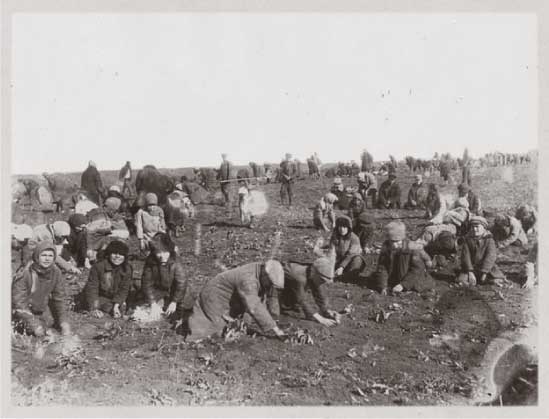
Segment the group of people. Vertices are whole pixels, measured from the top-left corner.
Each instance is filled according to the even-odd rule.
[[[373,288],[383,294],[410,291],[422,292],[435,287],[431,272],[447,258],[460,257],[455,280],[460,285],[469,286],[506,279],[496,263],[497,253],[511,246],[525,247],[528,235],[536,231],[537,214],[534,208],[526,205],[520,207],[514,216],[497,213],[492,227],[484,216],[479,199],[467,182],[459,184],[457,201],[448,204],[434,183],[425,188],[421,175],[416,175],[403,208],[424,210],[429,223],[415,240],[410,239],[403,221],[392,221],[384,226],[385,240],[379,247],[373,244],[376,221],[368,207],[368,197],[372,206],[383,209],[400,208],[400,191],[395,170],[391,171],[378,190],[370,159],[365,150],[362,161],[364,170],[357,173],[357,190],[344,187],[342,179],[336,179],[330,191],[324,194],[314,209],[313,220],[315,227],[332,234],[328,243],[317,242],[310,263],[271,259],[247,264],[218,274],[203,287],[195,301],[190,298],[188,281],[174,242],[168,231],[165,214],[153,192],[146,193],[142,204],[133,217],[139,248],[145,260],[141,278],[136,282],[130,262],[129,232],[123,216],[125,190],[114,184],[106,194],[91,194],[92,198],[79,200],[70,219],[32,227],[22,224],[13,224],[12,249],[20,251],[21,259],[12,284],[13,317],[19,327],[39,337],[54,323],[63,334],[71,334],[64,273],[81,273],[81,267],[90,269],[82,295],[83,304],[91,315],[98,318],[108,315],[117,319],[139,305],[148,306],[152,319],[184,320],[182,329],[189,340],[197,340],[220,333],[228,321],[242,315],[251,317],[265,335],[284,339],[285,335],[275,322],[281,312],[302,311],[306,318],[328,326],[338,325],[341,315],[330,306],[326,294],[326,287],[334,281],[357,282]],[[281,200],[292,204],[292,185],[295,174],[292,168],[292,156],[288,153],[280,165],[281,183]],[[227,186],[233,178],[231,164],[224,153],[219,173],[222,194],[229,204],[231,198]],[[82,179],[83,189],[98,192],[104,188],[95,178],[96,166],[91,162]],[[533,284],[536,273],[536,245],[528,256],[526,287]],[[379,253],[373,274],[364,275],[370,259],[364,256]],[[123,181],[132,180],[129,161],[120,176]],[[312,294],[316,304],[309,303],[305,297],[307,288]],[[241,189],[249,186],[245,179],[239,179]],[[345,213],[336,217],[336,207]]]

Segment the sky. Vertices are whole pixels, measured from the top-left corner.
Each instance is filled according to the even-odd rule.
[[[222,152],[227,152],[232,163],[278,162],[287,151],[303,161],[315,151],[323,162],[358,160],[363,147],[368,149],[376,160],[386,160],[388,155],[430,157],[437,151],[461,155],[466,146],[475,158],[489,151],[524,152],[537,147],[538,104],[537,65],[537,33],[535,15],[505,14],[225,13],[113,14],[16,14],[13,20],[11,82],[12,102],[12,173],[23,174],[85,170],[88,160],[94,160],[100,170],[119,169],[128,159],[134,168],[153,163],[158,167],[217,166]]]

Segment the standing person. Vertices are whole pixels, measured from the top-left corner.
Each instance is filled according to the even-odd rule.
[[[445,185],[449,183],[450,177],[450,164],[448,160],[444,159],[442,159],[439,164],[440,177],[443,179]]]
[[[462,173],[462,184],[466,184],[470,187],[472,183],[471,168],[472,163],[471,160],[467,159],[467,160],[463,162]]]
[[[132,178],[132,172],[131,165],[130,161],[127,161],[126,163],[121,169],[119,173],[119,180],[124,183],[123,184],[121,192],[123,196],[126,190],[129,192],[128,196],[131,196],[132,194],[131,182]]]
[[[160,317],[160,313],[163,312],[168,316],[178,313],[181,315],[183,310],[182,304],[187,293],[188,286],[184,274],[183,267],[177,259],[174,243],[168,235],[164,233],[158,233],[150,243],[151,253],[147,259],[143,270],[142,281],[142,289],[147,303],[151,305],[151,320],[158,320]]]
[[[220,180],[221,191],[223,195],[224,199],[224,205],[230,206],[230,181],[231,177],[232,165],[227,159],[227,154],[223,152],[222,156],[222,162],[218,174],[218,180]]]
[[[465,239],[461,249],[461,270],[456,282],[462,285],[475,286],[478,282],[483,285],[487,280],[497,282],[505,279],[505,276],[496,264],[497,253],[495,241],[491,233],[487,230],[488,224],[484,217],[476,216],[472,216],[470,222],[470,235]]]
[[[348,211],[348,215],[353,222],[366,208],[366,206],[362,196],[359,192],[354,192],[351,199],[350,199]]]
[[[145,196],[145,207],[138,210],[135,216],[136,234],[139,241],[140,250],[143,252],[149,250],[149,243],[156,234],[160,232],[165,233],[166,229],[165,219],[163,210],[158,205],[158,200],[156,194],[152,193],[147,193]]]
[[[371,154],[365,149],[364,149],[361,155],[361,171],[364,172],[368,172],[372,170],[373,170],[373,158]]]
[[[67,318],[65,281],[61,272],[55,264],[56,254],[56,246],[47,240],[38,244],[33,252],[32,263],[25,267],[21,274],[16,276],[12,284],[12,305],[14,321],[21,323],[25,330],[39,337],[45,335],[47,328],[53,324],[60,328],[63,335],[70,335],[70,326]]]
[[[132,267],[128,262],[128,256],[129,250],[127,245],[123,241],[115,240],[109,244],[105,250],[105,259],[93,265],[88,278],[84,291],[91,315],[98,318],[102,318],[105,313],[111,314],[115,318],[120,318],[125,311],[126,307],[126,302],[132,282],[133,271]]]
[[[432,266],[431,258],[418,246],[414,246],[406,237],[406,225],[398,220],[388,223],[385,229],[387,239],[384,243],[381,250],[378,261],[378,267],[374,275],[376,286],[385,296],[390,288],[394,294],[407,290],[421,292],[434,288],[434,281],[426,270]]]
[[[335,252],[336,259],[335,262],[335,278],[345,281],[357,282],[360,272],[365,268],[365,262],[361,255],[362,251],[359,238],[352,232],[352,223],[350,218],[346,216],[337,217],[335,228],[332,234],[329,246],[331,250]]]
[[[293,175],[292,164],[291,160],[292,156],[291,154],[287,153],[284,160],[281,162],[280,166],[281,174],[280,172],[281,187],[280,191],[281,203],[283,206],[284,202],[284,196],[288,196],[288,206],[291,207],[293,195],[292,190]]]
[[[187,340],[198,340],[221,333],[226,323],[225,319],[227,315],[234,318],[246,313],[250,315],[260,327],[264,333],[282,338],[287,337],[284,333],[275,323],[262,300],[266,301],[267,297],[272,294],[272,288],[284,289],[284,273],[282,265],[278,261],[270,260],[264,263],[257,262],[244,265],[221,273],[206,283],[199,295],[193,308],[193,312],[188,320],[188,333]]]
[[[89,161],[88,167],[83,173],[81,177],[81,187],[86,193],[87,197],[97,205],[102,206],[103,186],[102,180],[100,175],[96,167],[96,165],[93,161]]]

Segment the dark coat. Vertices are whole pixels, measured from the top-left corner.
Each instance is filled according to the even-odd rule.
[[[426,270],[425,262],[431,259],[422,249],[413,247],[408,240],[404,240],[403,245],[401,249],[394,249],[390,241],[384,242],[378,259],[377,276],[378,284],[381,289],[395,286],[400,283],[405,290],[414,290],[420,292],[434,287],[434,281]]]
[[[482,215],[481,212],[481,207],[480,200],[476,194],[472,191],[470,190],[467,195],[467,200],[469,204],[469,209],[472,214],[477,215]]]
[[[164,266],[157,263],[153,256],[150,256],[145,264],[142,277],[142,290],[148,302],[151,303],[160,298],[168,297],[169,302],[181,303],[186,295],[188,285],[184,275],[183,269],[180,263],[171,258],[168,261]]]
[[[379,207],[384,208],[400,208],[400,201],[401,191],[399,186],[396,181],[392,182],[388,179],[382,183],[378,195],[378,203]]]
[[[90,165],[83,173],[81,177],[81,189],[85,190],[88,194],[90,199],[97,204],[99,204],[99,197],[103,194],[104,190],[103,185],[100,174],[96,168]]]
[[[368,152],[366,152],[361,154],[361,171],[369,171],[373,169],[373,159],[372,155]]]
[[[294,171],[292,166],[293,166],[292,162],[285,160],[281,162],[280,167],[280,179],[281,183],[290,183],[293,181],[293,177]]]
[[[159,205],[165,204],[167,195],[173,191],[175,186],[173,179],[166,175],[161,174],[153,165],[148,165],[143,167],[143,169],[139,171],[136,177],[136,190],[139,196],[138,201],[143,199],[145,194],[151,192],[156,194]],[[138,205],[142,205],[139,201]]]
[[[59,324],[67,320],[65,302],[66,297],[65,280],[59,268],[54,265],[48,274],[43,275],[34,269],[31,263],[19,274],[14,279],[12,286],[12,307],[15,311],[28,316],[33,315],[40,315],[50,307],[54,318]]]
[[[325,284],[318,285],[310,279],[309,273],[311,268],[311,264],[306,264],[307,267],[304,275],[301,270],[295,269],[302,263],[291,261],[283,264],[284,272],[284,289],[281,293],[280,298],[283,303],[297,305],[302,309],[307,319],[313,319],[313,315],[318,313],[326,317],[331,317],[328,311],[329,307],[328,298],[325,289]],[[307,301],[307,289],[310,290],[317,307]]]
[[[497,252],[495,242],[491,233],[487,232],[482,237],[478,238],[470,236],[466,238],[462,247],[461,256],[461,269],[462,273],[472,272],[476,274],[489,274],[493,278],[504,278],[504,276],[496,264]]]
[[[231,174],[232,166],[230,162],[229,161],[225,161],[221,163],[218,174],[218,179],[221,180],[228,180],[231,178]]]
[[[362,250],[359,239],[351,230],[351,226],[349,226],[349,233],[344,237],[340,237],[337,232],[333,232],[330,242],[330,246],[334,248],[336,255],[336,263],[335,265],[336,269],[340,267],[345,268],[350,263],[354,256],[361,256]]]
[[[112,300],[113,303],[122,304],[126,301],[131,285],[133,270],[130,264],[126,263],[115,268],[109,261],[105,259],[93,265],[89,275],[87,284],[84,291],[89,308],[94,309],[99,308],[99,297],[104,297]]]
[[[417,183],[413,183],[410,188],[406,205],[411,208],[423,208],[425,204],[426,194],[423,182],[418,185]]]

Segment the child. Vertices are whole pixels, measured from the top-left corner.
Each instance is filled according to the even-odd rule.
[[[331,238],[329,247],[334,251],[336,256],[334,277],[349,281],[355,281],[360,273],[365,268],[365,262],[361,255],[362,251],[359,238],[352,232],[352,223],[349,217],[345,216],[337,218],[334,231]]]
[[[322,197],[319,202],[316,206],[313,213],[313,221],[314,225],[317,229],[321,229],[325,231],[329,231],[334,228],[335,224],[335,220],[334,203],[338,201],[338,199],[336,195],[332,193],[328,193]],[[329,225],[325,222],[326,216],[328,219]]]
[[[158,199],[155,193],[147,193],[145,196],[145,207],[138,210],[135,216],[135,221],[137,234],[136,234],[139,240],[140,249],[143,253],[148,250],[148,244],[155,235],[160,232],[166,232],[166,227],[164,213],[162,209],[158,205]]]
[[[461,270],[457,280],[458,284],[462,285],[475,286],[478,282],[482,284],[488,280],[496,282],[505,279],[505,275],[500,270],[495,263],[497,255],[496,246],[493,236],[487,229],[488,225],[487,221],[484,217],[476,216],[472,216],[470,222],[470,234],[464,241],[461,252]]]
[[[63,335],[70,335],[70,326],[67,319],[65,297],[66,293],[64,277],[55,263],[56,257],[56,247],[52,242],[44,241],[37,244],[32,255],[32,263],[27,266],[20,275],[16,276],[12,285],[12,305],[14,312],[14,319],[20,322],[26,331],[38,336],[45,336],[46,328],[51,326],[51,318],[53,318],[54,324],[60,328]]]
[[[126,307],[126,301],[131,285],[133,272],[132,267],[127,261],[129,249],[127,245],[123,242],[118,240],[114,240],[105,248],[105,258],[93,265],[89,275],[88,281],[84,289],[84,294],[86,298],[91,315],[98,318],[102,318],[105,313],[112,314],[114,318],[120,318]]]
[[[187,282],[185,279],[183,269],[176,257],[175,246],[168,234],[164,233],[159,233],[151,240],[150,245],[151,253],[145,263],[142,278],[142,289],[148,304],[151,304],[151,314],[154,320],[159,320],[161,309],[168,316],[176,313],[176,309],[181,314],[183,301],[187,293]]]

